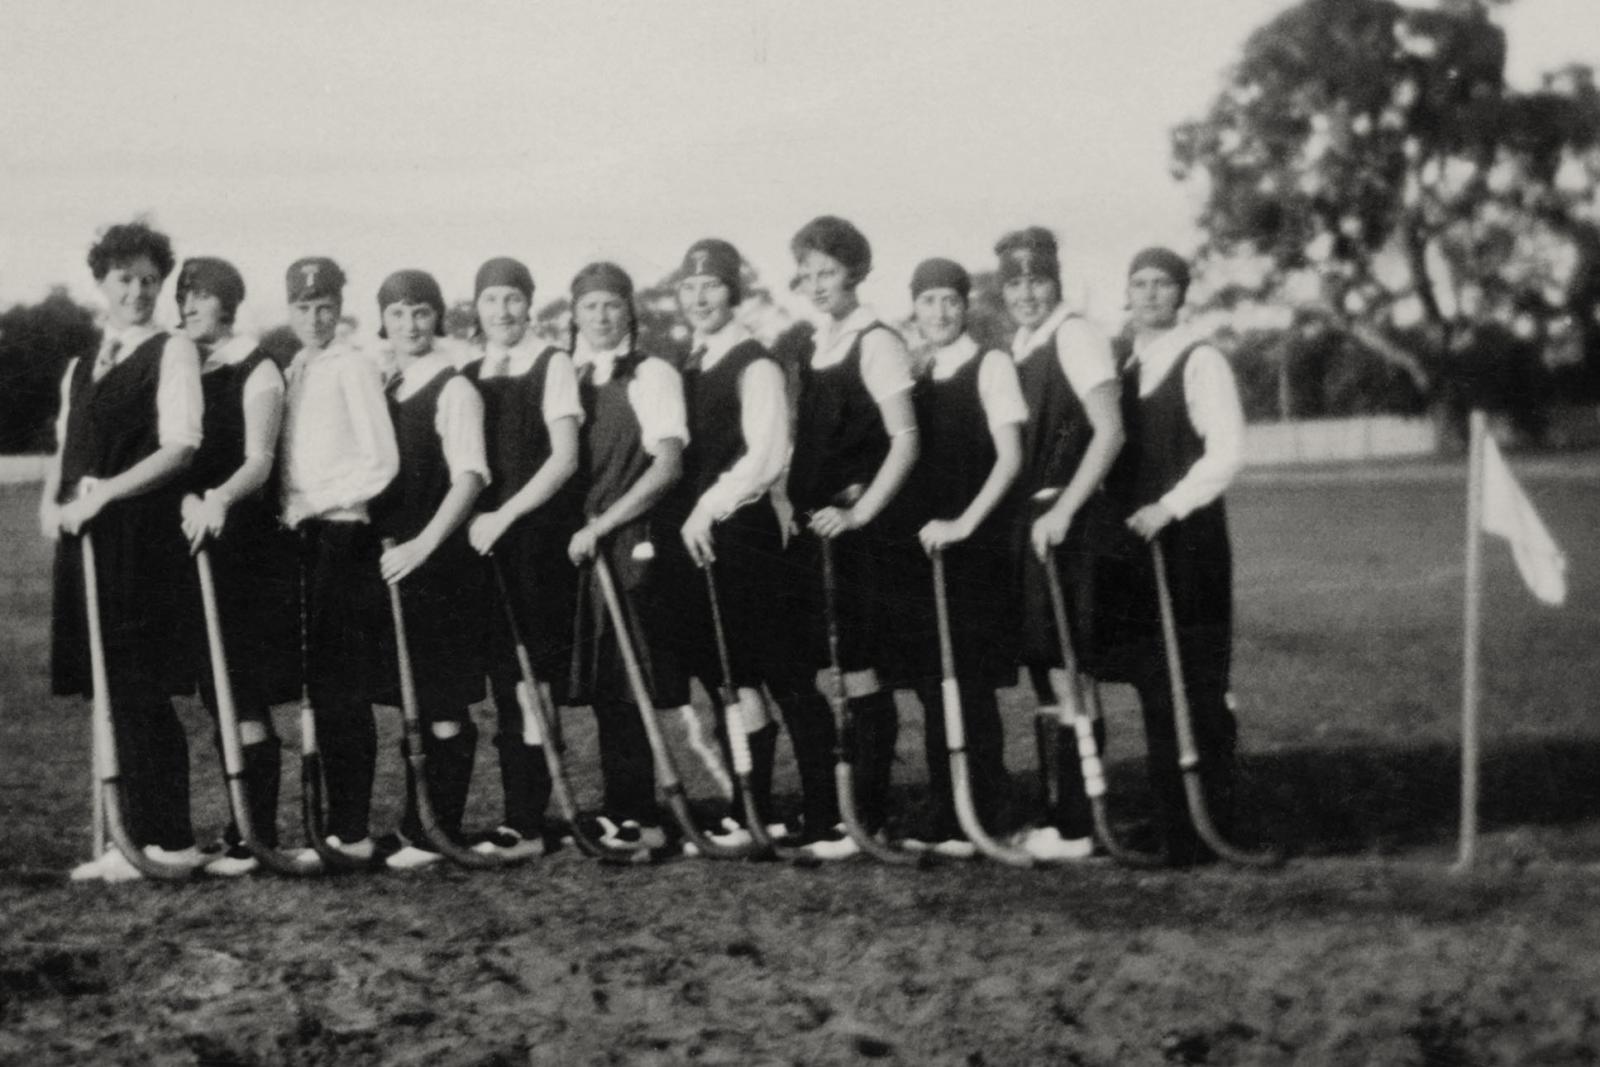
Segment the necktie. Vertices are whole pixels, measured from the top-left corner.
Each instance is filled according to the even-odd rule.
[[[485,360],[483,377],[490,378],[508,375],[510,362],[510,354],[508,350],[490,351]]]
[[[696,371],[700,369],[708,350],[706,345],[702,344],[693,349],[685,365],[685,371]]]
[[[113,368],[122,346],[120,339],[108,336],[102,345],[93,369],[93,379],[97,381]]]

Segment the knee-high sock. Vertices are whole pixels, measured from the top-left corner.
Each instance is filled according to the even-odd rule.
[[[856,732],[856,781],[858,810],[866,828],[875,831],[882,828],[886,821],[893,762],[898,734],[898,716],[892,693],[880,691],[864,696],[850,698]]]
[[[442,832],[454,841],[459,839],[469,791],[478,738],[477,727],[469,720],[462,720],[460,732],[448,738],[435,737],[431,732],[425,735],[428,757],[429,794]]]
[[[119,760],[130,833],[138,846],[154,845],[169,849],[186,848],[194,844],[190,815],[189,751],[186,735],[169,699],[133,708],[118,716],[116,726]]]
[[[275,848],[278,842],[277,813],[281,775],[281,741],[275,736],[269,736],[265,740],[242,746],[243,780],[255,836],[265,845]]]
[[[371,705],[362,700],[346,700],[316,706],[316,724],[324,771],[328,809],[327,832],[347,843],[361,840],[369,836],[370,808],[377,753],[376,727]]]
[[[635,820],[648,825],[658,824],[659,816],[655,799],[655,781],[653,757],[639,708],[630,702],[603,702],[595,707],[607,814],[618,820]]]
[[[834,721],[828,704],[817,691],[812,677],[787,679],[773,687],[773,695],[780,708],[792,743],[803,794],[803,818],[808,831],[813,833],[831,829],[840,821],[838,798],[833,768],[837,741]]]

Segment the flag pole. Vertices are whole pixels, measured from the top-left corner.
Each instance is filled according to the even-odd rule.
[[[1463,632],[1463,666],[1461,744],[1461,800],[1458,854],[1452,873],[1464,873],[1474,862],[1477,844],[1480,747],[1479,739],[1481,602],[1482,596],[1482,518],[1486,416],[1482,410],[1474,409],[1470,414],[1469,455]]]

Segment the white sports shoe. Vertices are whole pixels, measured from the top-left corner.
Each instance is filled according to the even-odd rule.
[[[105,870],[114,855],[119,859],[123,858],[115,846],[111,845],[98,857],[85,862],[74,867],[69,873],[69,881],[80,882],[100,880],[104,877]]]
[[[752,836],[748,830],[731,818],[723,817],[720,830],[707,834],[710,841],[720,846],[729,847],[741,847],[748,846],[753,840]]]
[[[227,878],[238,877],[251,873],[259,868],[259,861],[244,845],[232,845],[205,863],[205,871],[208,875]]]
[[[859,854],[861,849],[858,843],[840,826],[817,840],[802,847],[800,851],[818,860],[831,861],[848,859]]]
[[[375,845],[372,839],[368,837],[347,844],[336,835],[330,835],[325,839],[328,846],[352,860],[364,862],[372,860],[375,850]],[[307,846],[295,854],[296,862],[304,865],[321,864],[321,858],[313,847]]]
[[[99,877],[107,883],[118,883],[142,879],[144,875],[127,858],[119,849],[113,848],[106,855],[102,864]]]
[[[144,848],[146,856],[159,863],[170,866],[197,868],[205,864],[208,858],[200,849],[192,845],[182,849],[169,850],[159,846],[151,845]]]
[[[385,859],[385,866],[392,870],[413,870],[428,867],[443,859],[443,854],[408,844]]]
[[[644,826],[634,820],[623,820],[619,825],[602,816],[598,819],[605,831],[602,841],[607,846],[649,850],[660,849],[666,845],[666,833],[659,826]]]
[[[1041,827],[1025,833],[1019,843],[1022,849],[1037,859],[1052,861],[1073,861],[1089,859],[1094,855],[1094,841],[1091,837],[1075,838],[1063,838],[1056,827]]]
[[[931,851],[938,855],[950,858],[963,859],[973,858],[976,854],[976,847],[971,841],[960,838],[954,838],[943,841],[936,842],[931,845]]]
[[[544,852],[544,842],[538,837],[526,838],[517,831],[507,826],[500,826],[472,846],[474,851],[486,855],[496,855],[511,859],[521,859],[542,856]]]

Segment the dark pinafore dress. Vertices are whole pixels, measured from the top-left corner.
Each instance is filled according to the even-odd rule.
[[[508,528],[493,549],[509,588],[521,636],[528,649],[536,675],[553,687],[556,703],[564,703],[572,640],[573,609],[577,572],[567,555],[567,545],[581,521],[581,496],[570,481],[546,503]],[[553,449],[542,409],[550,361],[560,350],[550,347],[542,351],[525,374],[482,377],[483,361],[474,361],[463,371],[478,389],[484,403],[484,434],[491,481],[479,499],[480,511],[496,510],[517,494],[548,460]],[[521,679],[509,628],[504,624],[491,574],[485,611],[491,613],[488,653],[490,674],[511,686]]]
[[[1232,555],[1224,500],[1220,498],[1169,524],[1160,536],[1184,659],[1207,664],[1213,683],[1226,692],[1231,657],[1232,605]],[[1196,342],[1178,356],[1161,382],[1147,395],[1140,397],[1139,364],[1127,359],[1122,382],[1122,410],[1128,443],[1107,477],[1107,493],[1120,520],[1161,499],[1205,453],[1205,444],[1189,419],[1184,379],[1188,361],[1204,342]],[[1106,642],[1116,661],[1128,661],[1160,644],[1160,624],[1148,546],[1118,523],[1118,536],[1103,554],[1105,573],[1117,577],[1115,590],[1102,585],[1103,614],[1107,620]]]
[[[666,539],[679,536],[676,528],[664,521],[659,507],[612,532],[601,544],[629,620],[634,645],[654,705],[665,708],[689,703],[688,678],[671,635],[678,624],[673,595],[677,587],[662,559]],[[578,386],[587,421],[580,437],[580,474],[586,484],[583,511],[587,520],[602,514],[642,476],[653,461],[642,445],[640,422],[628,398],[627,388],[647,354],[636,352],[617,360],[610,379],[604,385],[594,385],[591,365],[580,369]],[[574,621],[569,704],[591,706],[634,702],[597,577],[592,569],[579,581]]]
[[[783,551],[782,533],[770,495],[765,493],[713,525],[715,581],[735,686],[759,687],[766,679],[766,669],[774,652],[773,598],[777,593],[774,581]],[[746,453],[740,385],[745,369],[772,356],[761,343],[751,338],[733,346],[709,371],[690,366],[683,375],[690,437],[680,491],[675,494],[674,536],[705,492]],[[680,536],[672,537],[674,554],[681,559],[679,573],[686,616],[681,629],[687,671],[712,685],[721,680],[722,670],[715,642],[705,575],[688,556]]]
[[[1018,661],[1025,666],[1040,668],[1060,667],[1062,663],[1045,569],[1031,546],[1032,523],[1054,506],[1058,493],[1073,479],[1094,434],[1084,405],[1061,366],[1056,340],[1053,336],[1016,365],[1029,416],[1023,428],[1023,462],[1014,493],[1013,582],[1020,614]],[[1105,584],[1096,571],[1108,541],[1118,540],[1117,518],[1106,495],[1097,489],[1082,504],[1055,555],[1065,597],[1073,646],[1080,668],[1105,681],[1118,677],[1105,657],[1106,639],[1097,626],[1097,593]]]
[[[231,503],[221,536],[207,543],[231,684],[238,707],[246,714],[297,697],[299,688],[296,546],[292,536],[280,526],[266,487]],[[258,348],[244,359],[203,371],[201,382],[204,401],[203,440],[189,473],[190,492],[200,495],[227,482],[246,460],[246,420],[243,398],[246,383],[263,363],[282,378],[266,350]],[[200,688],[214,707],[208,649],[201,625],[196,627],[200,639],[195,660]],[[190,604],[195,618],[203,619],[197,586]]]
[[[95,548],[100,611],[113,712],[121,706],[145,707],[194,690],[187,602],[188,547],[180,525],[181,479],[161,488],[107,505],[89,526]],[[78,359],[69,388],[70,407],[62,446],[59,503],[68,503],[82,477],[111,478],[129,469],[159,449],[157,399],[166,333],[157,333],[95,381],[93,355]],[[93,695],[80,537],[61,535],[55,556],[52,631],[52,691],[58,695]]]
[[[914,537],[927,521],[957,519],[981,490],[995,462],[996,450],[979,389],[981,366],[988,353],[980,351],[945,381],[924,377],[917,385],[915,400],[920,445],[918,462],[902,494],[911,541],[905,585],[891,602],[902,606],[892,624],[897,652],[893,673],[897,686],[908,687],[940,678],[941,670],[931,561]],[[968,539],[944,549],[946,591],[957,674],[964,681],[995,687],[1012,684],[1016,676],[1011,587],[1011,543],[1015,521],[1010,503],[1001,503]]]
[[[799,393],[794,448],[786,490],[802,533],[791,540],[781,576],[785,614],[792,628],[787,653],[818,669],[829,662],[822,581],[821,538],[803,531],[808,514],[827,506],[842,504],[841,493],[869,485],[887,456],[890,442],[878,407],[861,374],[862,341],[869,332],[890,327],[874,322],[858,333],[844,359],[823,369],[813,366],[815,351],[809,352],[799,365]],[[906,550],[888,533],[884,515],[877,522],[834,538],[841,668],[847,671],[879,669],[891,653],[884,638],[885,614],[882,602],[885,561]]]
[[[485,697],[487,619],[491,607],[482,560],[468,542],[465,522],[447,537],[422,566],[399,583],[418,697],[424,716],[457,711]],[[372,504],[372,520],[379,536],[401,544],[415,537],[428,524],[451,488],[451,474],[435,424],[440,394],[459,372],[446,368],[403,401],[392,385],[388,399],[400,460],[400,471],[393,482]],[[397,706],[400,698],[392,625],[387,631],[385,666],[374,701]]]

